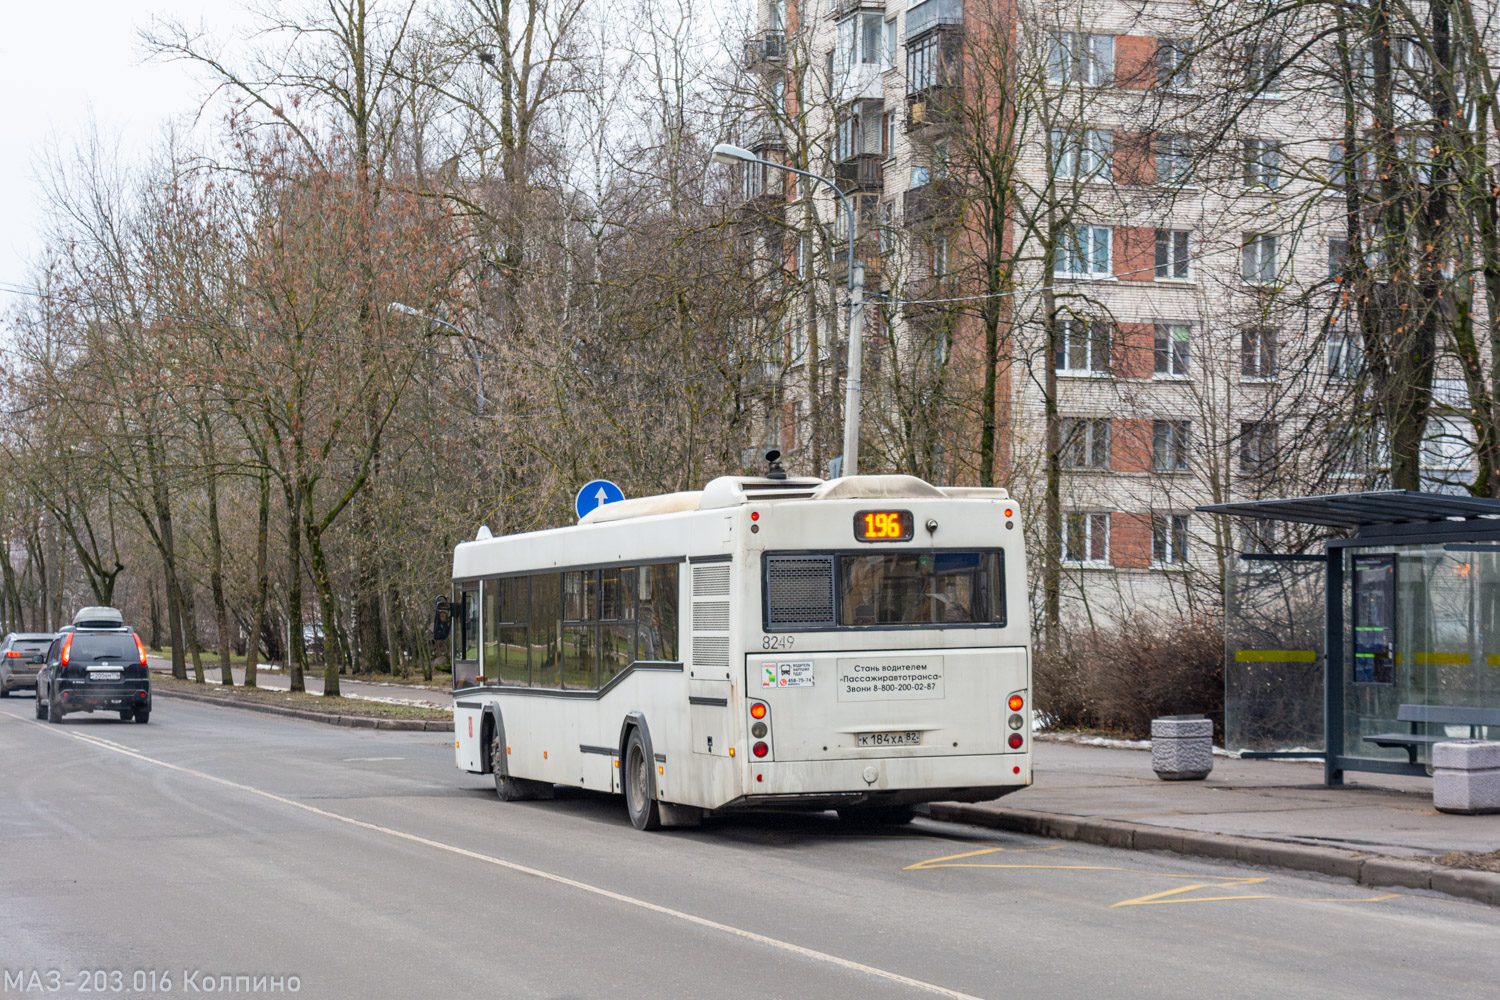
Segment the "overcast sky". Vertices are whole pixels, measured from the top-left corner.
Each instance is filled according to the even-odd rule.
[[[92,116],[105,140],[118,143],[125,155],[148,148],[168,120],[196,111],[203,84],[185,64],[143,64],[135,34],[156,13],[175,16],[191,23],[203,22],[217,34],[227,32],[244,18],[238,4],[225,0],[69,0],[51,3],[34,0],[0,0],[0,93],[6,95],[4,156],[0,156],[0,311],[16,302],[15,287],[27,287],[27,262],[38,251],[37,233],[43,206],[38,174],[49,146],[68,150],[87,130]]]

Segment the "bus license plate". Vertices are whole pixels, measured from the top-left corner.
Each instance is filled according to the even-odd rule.
[[[899,732],[885,732],[857,733],[857,747],[870,747],[920,745],[920,731],[901,731]]]
[[[121,680],[121,671],[91,671],[89,674],[90,679],[97,680]]]

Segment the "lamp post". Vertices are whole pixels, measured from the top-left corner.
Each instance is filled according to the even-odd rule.
[[[864,303],[864,267],[855,257],[856,218],[851,203],[835,181],[826,177],[759,157],[751,151],[726,143],[719,143],[711,152],[711,161],[728,165],[743,163],[767,166],[813,180],[828,186],[841,201],[847,216],[849,312],[844,424],[841,476],[858,475],[859,421],[861,398],[862,334]]]
[[[403,303],[393,301],[388,304],[387,311],[392,311],[423,319],[447,328],[460,336],[469,348],[476,366],[477,386],[477,411],[481,416],[486,400],[483,391],[483,374],[479,355],[473,342],[467,333],[454,324],[439,317],[430,315]]]

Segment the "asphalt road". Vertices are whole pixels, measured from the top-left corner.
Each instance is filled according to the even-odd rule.
[[[78,994],[80,972],[120,973],[121,995],[186,996],[218,976],[296,976],[301,996],[338,998],[439,996],[664,998],[953,997],[1336,997],[1489,995],[1500,978],[1500,910],[1423,894],[1393,895],[1346,884],[1222,863],[1061,843],[927,821],[873,835],[849,833],[831,815],[718,818],[693,831],[635,832],[617,798],[565,790],[552,802],[500,804],[488,781],[458,772],[442,735],[352,730],[161,699],[148,727],[74,715],[58,727],[34,722],[29,698],[0,701],[0,969],[11,984],[57,971],[58,995]],[[171,990],[133,990],[137,973],[170,975]]]

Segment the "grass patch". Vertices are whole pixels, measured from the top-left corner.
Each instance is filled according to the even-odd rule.
[[[1485,853],[1453,852],[1434,858],[1434,862],[1447,867],[1471,869],[1500,873],[1500,850]]]
[[[391,704],[360,699],[239,687],[228,689],[216,684],[199,684],[153,673],[152,684],[159,690],[188,693],[209,697],[231,704],[236,702],[272,705],[327,714],[382,718],[450,720],[453,713],[423,706]]]

